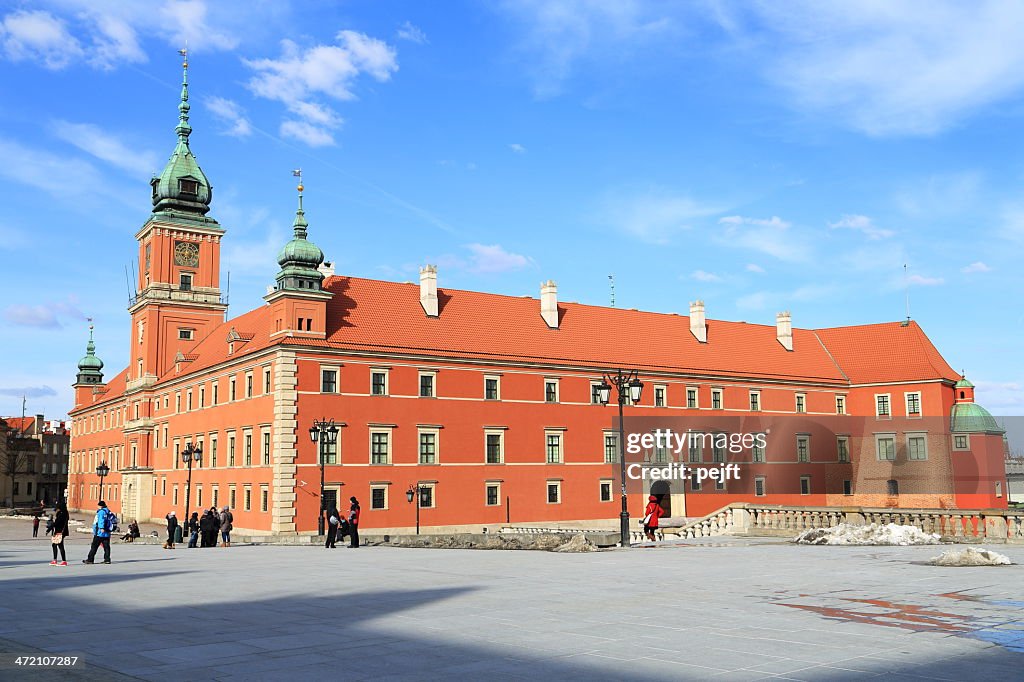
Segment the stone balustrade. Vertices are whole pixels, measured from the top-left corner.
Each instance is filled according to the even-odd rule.
[[[894,523],[913,526],[926,533],[938,533],[944,541],[964,543],[978,542],[999,543],[1024,543],[1024,511],[1016,510],[908,509],[857,507],[803,507],[741,503],[732,503],[726,507],[675,529],[667,529],[682,538],[697,538],[726,535],[769,536],[794,537],[807,529],[832,527],[842,523],[857,525]]]

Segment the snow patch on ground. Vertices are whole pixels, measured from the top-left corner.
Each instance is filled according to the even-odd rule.
[[[826,545],[894,545],[903,546],[940,544],[940,535],[925,533],[914,526],[892,524],[883,524],[853,525],[844,523],[831,528],[811,529],[804,531],[793,540],[799,544]]]
[[[938,566],[957,566],[961,567],[1009,565],[1013,563],[1007,556],[994,551],[982,548],[978,549],[971,547],[960,549],[951,549],[938,556],[932,558],[928,563]]]

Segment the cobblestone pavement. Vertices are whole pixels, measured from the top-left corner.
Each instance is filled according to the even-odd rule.
[[[794,546],[774,540],[719,538],[708,541],[579,554],[427,549],[258,546],[170,551],[155,545],[113,545],[113,564],[83,566],[87,535],[69,541],[69,567],[51,567],[48,538],[32,539],[26,522],[0,520],[0,679],[167,680],[488,679],[850,680],[884,676],[886,680],[1019,679],[1024,663],[1024,577],[1023,567],[938,568],[925,564],[941,547],[850,547]],[[78,665],[69,669],[17,669],[12,662],[16,654],[79,655]],[[1024,547],[994,547],[1022,564]]]

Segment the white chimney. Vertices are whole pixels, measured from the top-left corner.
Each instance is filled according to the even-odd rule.
[[[428,265],[420,268],[420,301],[426,315],[430,317],[438,317],[437,278],[437,265]]]
[[[694,337],[701,343],[707,343],[707,331],[705,313],[705,306],[703,301],[699,300],[690,303],[690,313],[689,317],[690,325],[690,330]]]
[[[777,338],[779,342],[787,351],[793,351],[793,339],[791,317],[791,313],[788,311],[777,313]]]
[[[541,315],[549,328],[558,329],[559,325],[557,302],[557,285],[553,280],[549,280],[541,284]]]

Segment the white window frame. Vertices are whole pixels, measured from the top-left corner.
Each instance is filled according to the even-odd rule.
[[[874,395],[876,418],[883,419],[892,419],[892,402],[890,393],[881,393]],[[884,397],[886,400],[888,412],[885,414],[880,413],[879,408],[880,408],[879,399]]]
[[[805,434],[797,434],[796,439],[796,445],[797,463],[809,463],[811,460],[811,438],[810,434],[803,433]],[[804,455],[801,457],[801,442],[806,444]]]
[[[953,451],[971,451],[970,440],[970,434],[953,434]],[[965,439],[965,443],[963,447],[957,446],[957,440],[960,438]]]
[[[609,429],[602,431],[602,440],[603,462],[607,464],[610,463],[618,463],[618,459],[620,455],[620,451],[618,442],[619,436],[618,432],[616,430]],[[608,446],[608,438],[614,439],[615,449],[614,459],[609,460],[607,448]]]
[[[501,488],[501,481],[487,480],[489,481],[485,481],[484,492],[484,507],[500,507],[502,503]],[[487,498],[488,488],[494,487],[497,491],[496,500],[494,504],[489,503]]]
[[[390,368],[376,367],[370,367],[370,387],[369,394],[372,396],[382,397],[390,395]],[[377,394],[373,393],[373,378],[375,374],[382,374],[384,378],[383,393]],[[420,389],[417,385],[417,391]]]
[[[850,437],[845,435],[841,435],[836,438],[837,446],[837,461],[841,463],[850,463]],[[846,445],[843,449],[840,444]],[[843,452],[845,448],[845,456]]]
[[[764,438],[765,446],[758,446],[758,441],[756,437],[751,446],[751,463],[766,463],[766,451],[767,437]],[[760,435],[764,436],[766,434],[755,434],[755,435]]]
[[[897,442],[895,433],[885,433],[883,434],[875,434],[876,452],[876,457],[877,461],[889,461],[891,462],[896,460],[896,444]],[[881,444],[882,440],[889,440],[892,444],[892,457],[882,457]]]
[[[194,340],[194,334],[195,330],[191,328],[178,328],[178,340],[185,341],[190,341]]]
[[[369,505],[370,510],[377,511],[389,510],[389,484],[370,484]],[[384,507],[377,507],[373,506],[374,495],[373,495],[376,490],[383,490],[383,499]]]
[[[603,478],[599,480],[599,502],[603,503],[608,502],[614,502],[614,479],[610,478]],[[603,488],[606,484],[608,487],[608,498],[604,499],[602,496],[603,492]]]
[[[484,428],[484,464],[496,465],[505,463],[505,429],[490,428],[490,429]],[[497,435],[499,438],[499,462],[488,462],[488,436]]]
[[[711,388],[711,409],[715,409],[720,410],[724,409],[724,390],[721,388]],[[718,407],[715,407],[716,399],[717,398]]]
[[[417,448],[417,464],[426,466],[440,464],[440,429],[433,427],[417,427],[417,438],[416,442]],[[421,441],[421,435],[433,435],[434,452],[433,454],[434,462],[422,462]]]
[[[545,403],[554,404],[560,402],[560,378],[556,377],[544,377],[544,388],[543,399]],[[550,384],[554,384],[554,400],[548,400],[547,393],[547,389]]]
[[[748,390],[748,411],[757,412],[763,411],[763,404],[761,398],[761,390]],[[755,397],[756,397],[757,408],[754,407]]]
[[[544,462],[547,464],[563,464],[565,460],[565,446],[564,429],[545,429],[544,434]],[[558,439],[558,461],[551,461],[548,450],[549,446],[549,438],[555,435]]]
[[[905,435],[906,440],[907,458],[908,461],[926,461],[929,459],[928,454],[928,441],[927,434],[923,432],[907,432]],[[910,445],[912,439],[921,439],[923,442],[923,457],[913,457]]]
[[[800,476],[800,495],[812,495],[811,482],[812,478],[809,474],[804,476]],[[806,480],[806,492],[804,492],[804,483]]]
[[[802,414],[807,413],[807,394],[803,392],[797,392],[794,397],[795,400],[794,405],[795,412]]]
[[[754,481],[754,493],[755,497],[766,497],[766,476],[755,476]],[[758,484],[760,484],[760,493],[758,493]]]
[[[699,392],[699,386],[686,386],[685,395],[685,407],[688,409],[700,409]],[[691,406],[690,402],[691,392],[693,397],[693,403]]]
[[[922,396],[920,391],[904,392],[905,406],[905,412],[908,418],[923,418],[923,409]],[[911,413],[910,408],[911,396],[917,396],[918,411],[914,413]]]
[[[319,365],[319,380],[318,392],[322,394],[328,394],[335,395],[340,393],[340,387],[341,375],[340,366],[336,365]],[[334,391],[328,391],[324,390],[324,380],[326,372],[334,372]]]
[[[662,407],[660,408],[668,407],[667,394],[667,386],[664,384],[655,384],[653,387],[653,403],[654,407]],[[658,396],[659,390],[661,393],[661,405],[658,404]]]
[[[419,370],[417,377],[416,396],[422,398],[436,398],[438,394],[437,377],[438,372],[435,370]],[[427,396],[422,395],[422,378],[425,376],[431,376],[431,394]]]
[[[594,389],[602,385],[603,381],[597,380],[591,380],[590,383],[590,397],[589,395],[590,404],[595,405],[602,405],[603,403],[597,399],[597,393]],[[610,393],[609,400],[610,405],[612,401],[612,397]]]
[[[427,483],[419,483],[417,487],[430,490],[430,500],[431,504],[426,506],[420,505],[420,509],[430,509],[437,508],[436,483],[434,482]],[[422,496],[418,501],[414,500],[414,502],[422,502]]]
[[[368,433],[368,459],[370,466],[378,466],[391,465],[393,461],[393,427],[370,426]],[[373,438],[374,434],[385,434],[387,437],[387,450],[385,462],[375,462],[373,448],[374,447]],[[418,440],[417,442],[417,454],[418,452]]]
[[[836,394],[835,399],[836,410],[836,414],[841,415],[847,414],[846,404],[847,400],[847,394]]]
[[[547,479],[545,485],[545,503],[553,505],[562,503],[562,479]],[[550,501],[550,486],[556,486],[557,499],[554,503]]]
[[[501,401],[501,375],[488,374],[484,376],[484,393],[483,398],[487,401]],[[496,385],[496,397],[492,398],[487,398],[487,385],[488,381],[494,381]]]

